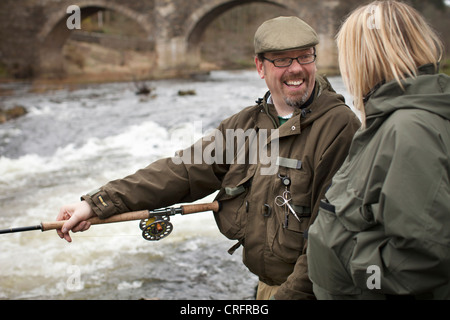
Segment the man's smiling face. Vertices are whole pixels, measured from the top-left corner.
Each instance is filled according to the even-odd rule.
[[[315,62],[304,65],[300,65],[297,60],[293,61],[291,66],[279,68],[269,61],[256,59],[257,70],[261,78],[265,80],[268,87],[272,95],[273,101],[277,109],[286,110],[301,107],[310,97],[314,89],[316,71],[317,71]],[[273,60],[283,58],[295,58],[307,55],[314,54],[314,48],[310,48],[305,50],[298,50],[282,52],[275,52],[263,54],[266,59]]]

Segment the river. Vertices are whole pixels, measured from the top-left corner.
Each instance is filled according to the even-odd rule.
[[[161,80],[147,83],[153,90],[149,96],[136,95],[134,83],[120,83],[89,85],[38,93],[27,84],[0,84],[15,94],[0,97],[1,104],[6,108],[21,105],[27,109],[27,115],[0,126],[0,229],[33,225],[54,220],[62,205],[79,201],[79,197],[113,179],[124,177],[160,158],[174,155],[175,151],[188,146],[208,130],[216,127],[221,120],[252,104],[265,93],[266,87],[255,71],[216,71],[206,78],[195,80]],[[192,216],[170,218],[175,228],[170,236],[158,242],[148,242],[143,239],[137,222],[95,226],[87,232],[74,235],[74,242],[69,244],[59,238],[54,231],[44,232],[39,231],[0,235],[0,299],[29,300],[117,299],[214,300],[253,300],[257,279],[241,263],[241,249],[231,256],[226,251],[235,243],[223,237],[217,229],[211,213],[200,213]],[[336,90],[346,96],[341,78],[329,78]],[[179,96],[178,91],[193,91],[197,94]],[[212,202],[213,194],[200,202]]]

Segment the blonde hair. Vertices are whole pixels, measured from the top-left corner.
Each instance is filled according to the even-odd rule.
[[[339,62],[342,76],[349,93],[353,96],[355,106],[361,113],[362,122],[365,127],[365,119],[364,98],[375,87],[384,81],[388,82],[395,79],[403,89],[401,81],[407,77],[416,77],[420,66],[431,63],[435,65],[437,69],[443,54],[443,44],[436,34],[421,15],[413,8],[403,3],[389,0],[387,1],[375,1],[354,11],[343,24],[337,36],[337,43],[339,51]]]

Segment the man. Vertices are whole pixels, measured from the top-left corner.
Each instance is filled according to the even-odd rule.
[[[253,106],[245,109],[221,123],[213,138],[204,139],[172,159],[162,159],[126,178],[112,182],[84,197],[82,202],[62,208],[58,216],[58,221],[70,219],[58,233],[63,238],[71,242],[69,230],[75,232],[88,230],[90,224],[84,220],[96,215],[103,218],[124,212],[158,208],[200,199],[220,189],[216,198],[221,204],[221,210],[214,214],[220,231],[227,237],[238,241],[237,245],[230,249],[230,254],[242,244],[244,264],[260,278],[257,299],[313,299],[312,285],[308,278],[305,249],[308,228],[315,218],[319,203],[334,174],[346,157],[352,137],[361,124],[354,113],[345,105],[343,97],[336,94],[324,78],[316,76],[316,46],[319,42],[315,30],[297,17],[280,17],[264,23],[255,34],[256,67],[261,78],[265,80],[270,91]],[[214,161],[192,161],[200,146],[203,156],[206,150],[214,150]],[[255,144],[270,155],[271,163],[255,161],[254,148]],[[246,132],[246,142],[235,147],[237,132]],[[229,132],[236,133],[227,140]],[[230,144],[234,148],[230,157]]]

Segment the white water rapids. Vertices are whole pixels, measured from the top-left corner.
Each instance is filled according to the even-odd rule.
[[[217,126],[221,120],[250,105],[266,92],[266,87],[255,71],[226,72],[220,70],[201,80],[177,80],[155,81],[148,84],[154,89],[149,97],[135,95],[136,89],[132,83],[100,84],[34,94],[28,84],[0,84],[15,94],[0,98],[1,103],[6,109],[15,105],[22,105],[29,111],[26,116],[0,126],[0,229],[36,225],[43,221],[54,221],[61,205],[79,201],[80,196],[114,179],[126,176],[162,157],[172,156],[176,150],[187,147],[204,132]],[[175,228],[169,237],[158,242],[148,242],[143,239],[137,221],[111,225],[93,226],[88,232],[74,235],[74,242],[69,244],[59,238],[54,231],[42,233],[38,231],[23,233],[0,235],[0,299],[61,299],[136,299],[147,298],[172,299],[253,299],[257,278],[248,272],[241,262],[241,249],[231,256],[226,252],[234,243],[220,235],[210,212],[191,216],[170,218]],[[341,78],[330,78],[335,90],[344,94]],[[178,90],[195,90],[196,95],[178,96]],[[202,202],[212,201],[212,196]]]

